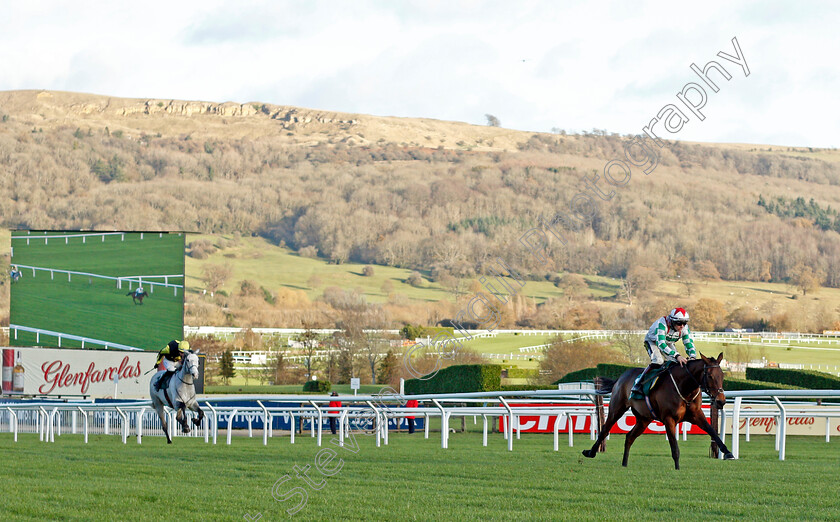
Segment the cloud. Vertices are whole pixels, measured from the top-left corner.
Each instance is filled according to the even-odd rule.
[[[62,89],[122,96],[266,102],[372,114],[439,118],[485,124],[484,113],[497,115],[505,127],[536,131],[602,128],[621,133],[635,132],[688,81],[697,81],[689,66],[714,60],[718,51],[732,52],[730,39],[737,35],[752,71],[748,79],[735,73],[708,102],[707,120],[677,136],[681,139],[728,140],[758,142],[788,137],[803,145],[838,146],[840,122],[825,115],[837,113],[840,79],[833,51],[840,46],[840,8],[829,2],[801,5],[752,1],[739,5],[714,0],[701,5],[644,1],[628,5],[624,3],[489,2],[363,1],[350,3],[294,0],[272,2],[213,0],[171,3],[152,0],[145,4],[57,3],[11,3],[0,22],[1,89]]]

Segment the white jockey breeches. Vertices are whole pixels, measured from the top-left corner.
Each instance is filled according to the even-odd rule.
[[[164,357],[162,360],[162,362],[164,366],[167,371],[175,371],[177,368],[177,364]]]
[[[660,365],[664,363],[666,359],[664,355],[660,349],[655,345],[649,341],[645,341],[644,345],[651,359],[651,364],[655,364]]]

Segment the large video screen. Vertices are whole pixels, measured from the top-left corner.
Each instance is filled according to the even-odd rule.
[[[28,231],[11,231],[10,342],[11,346],[26,346],[158,350],[171,340],[183,338],[184,294],[184,233],[137,232]]]

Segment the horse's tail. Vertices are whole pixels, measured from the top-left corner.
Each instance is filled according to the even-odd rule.
[[[599,395],[606,395],[611,393],[616,382],[617,381],[606,377],[596,376],[593,381],[596,391]]]

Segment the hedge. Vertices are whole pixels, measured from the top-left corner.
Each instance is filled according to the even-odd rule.
[[[731,378],[725,375],[724,378],[723,387],[725,391],[763,390],[788,389],[797,389],[797,387],[775,383],[770,383],[748,379],[739,379]]]
[[[498,391],[501,387],[501,365],[457,365],[442,369],[433,377],[427,380],[417,379],[412,379],[405,382],[405,394],[409,395],[422,394],[455,393],[491,391]]]
[[[529,391],[540,390],[553,389],[551,385],[543,384],[545,385],[518,384],[520,385],[502,385],[500,391]]]
[[[611,379],[617,379],[627,370],[641,367],[638,365],[604,364],[598,364],[596,368],[598,376],[605,377]]]
[[[750,368],[748,367],[746,371],[746,378],[750,380],[782,384],[788,385],[805,389],[825,389],[840,390],[840,378],[832,375],[814,371],[767,368]]]
[[[598,374],[597,368],[588,368],[568,373],[551,384],[556,385],[562,383],[575,382],[592,381]]]
[[[602,363],[593,368],[588,368],[571,372],[551,384],[557,384],[571,382],[576,382],[591,381],[596,377],[606,377],[612,379],[618,379],[627,369],[636,368],[640,366],[631,365],[609,364]]]
[[[331,383],[328,381],[322,381],[310,380],[305,383],[303,387],[303,392],[315,392],[322,393],[329,392],[331,388]]]
[[[539,376],[539,370],[535,369],[513,368],[508,368],[507,378],[535,378]]]

